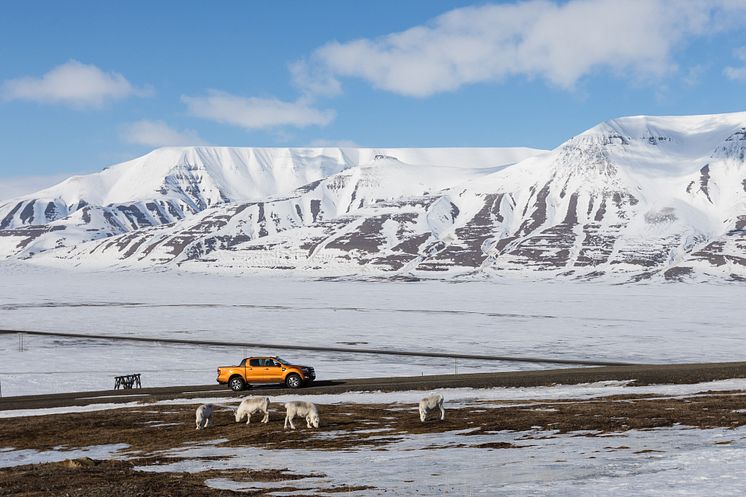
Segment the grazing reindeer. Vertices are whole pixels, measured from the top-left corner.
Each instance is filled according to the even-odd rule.
[[[294,417],[305,417],[308,428],[318,428],[320,419],[317,407],[313,403],[302,401],[293,401],[284,404],[286,410],[286,414],[284,428],[287,429],[288,423],[293,430],[295,427],[292,421]]]
[[[439,409],[441,414],[440,420],[444,420],[445,414],[443,406],[444,398],[439,394],[434,394],[429,396],[422,399],[419,403],[419,412],[420,418],[423,423],[426,421],[427,415],[430,411],[435,411],[433,410]]]
[[[213,426],[212,417],[214,408],[213,404],[205,404],[198,407],[196,411],[196,429],[198,430]]]
[[[270,399],[267,397],[257,397],[249,396],[242,400],[235,413],[235,421],[240,422],[245,417],[248,419],[246,424],[250,424],[251,415],[257,412],[263,412],[264,416],[261,422],[266,424],[269,420],[269,407]]]

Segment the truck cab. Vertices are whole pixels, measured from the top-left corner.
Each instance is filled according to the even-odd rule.
[[[277,356],[257,356],[243,359],[237,366],[222,366],[217,368],[217,383],[222,384],[228,384],[231,389],[235,391],[243,390],[252,384],[269,383],[281,383],[290,388],[298,388],[308,384],[315,380],[315,369],[307,366],[294,365]]]

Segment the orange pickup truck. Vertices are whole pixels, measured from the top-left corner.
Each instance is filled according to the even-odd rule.
[[[252,357],[243,359],[238,366],[222,366],[217,368],[217,383],[222,384],[228,384],[232,390],[237,391],[243,390],[251,383],[282,383],[291,388],[296,388],[311,383],[315,378],[315,371],[312,367],[293,365],[277,356],[272,357]]]

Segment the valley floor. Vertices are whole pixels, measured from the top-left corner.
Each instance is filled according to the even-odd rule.
[[[633,386],[621,381],[523,388],[437,389],[446,397],[446,420],[421,424],[415,406],[422,391],[313,394],[303,397],[320,405],[322,421],[319,430],[308,430],[301,419],[295,432],[282,430],[283,403],[294,397],[283,391],[273,392],[270,424],[236,424],[232,418],[235,398],[184,398],[85,408],[61,408],[52,414],[5,411],[0,426],[0,496],[74,495],[125,497],[140,495],[199,496],[265,495],[278,496],[486,495],[735,495],[746,493],[746,379],[734,379],[684,385]],[[113,334],[122,335],[436,351],[653,363],[737,361],[746,349],[743,322],[744,285],[628,285],[504,280],[453,284],[444,282],[303,281],[291,278],[235,277],[168,272],[88,273],[46,269],[14,263],[0,263],[0,328]],[[112,388],[114,374],[142,372],[144,386],[214,384],[215,367],[238,362],[245,355],[277,352],[229,347],[203,347],[126,343],[10,334],[0,336],[0,384],[3,396]],[[315,366],[319,379],[430,374],[536,368],[532,364],[442,360],[295,351],[286,358]],[[218,405],[213,429],[194,430],[194,408],[205,401]]]
[[[462,283],[432,282],[313,281],[279,277],[206,275],[181,272],[79,272],[0,262],[0,329],[20,329],[247,342],[388,349],[649,363],[742,361],[746,343],[743,327],[746,286],[737,284],[659,284],[618,286],[598,283],[542,282],[508,280]],[[144,386],[214,384],[216,366],[235,364],[248,354],[278,354],[290,360],[315,366],[319,379],[499,371],[545,367],[544,365],[331,353],[181,346],[10,335],[0,335],[0,384],[3,396],[112,388],[114,375],[141,372]]]

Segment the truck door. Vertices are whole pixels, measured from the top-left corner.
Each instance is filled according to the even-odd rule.
[[[283,382],[283,376],[282,365],[270,358],[266,360],[267,367],[265,369],[267,376],[267,381],[276,382]]]
[[[246,378],[247,382],[258,382],[267,381],[263,379],[265,378],[264,370],[263,359],[256,358],[252,358],[247,362]]]

